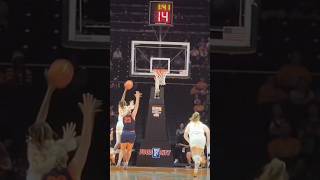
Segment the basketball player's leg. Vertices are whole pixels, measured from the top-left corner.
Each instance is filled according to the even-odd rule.
[[[120,146],[121,142],[121,135],[122,131],[117,131],[116,136],[116,142],[115,149],[119,148],[117,147]],[[118,158],[117,166],[120,166],[121,164],[121,162],[123,158],[123,152],[124,151],[120,150]],[[119,149],[121,149],[120,147]]]
[[[126,159],[124,165],[125,170],[128,166],[129,161],[131,156],[132,151],[136,136],[135,132],[130,132],[126,134],[127,136],[127,138],[125,142],[126,142],[126,155],[125,153]]]
[[[132,151],[134,144],[132,143],[127,143],[127,152],[126,157],[127,155],[127,164],[129,162],[131,157]]]
[[[203,148],[197,146],[193,146],[192,148],[191,146],[191,150],[192,158],[195,164],[194,165],[194,174],[192,175],[197,176],[198,169],[200,165],[202,158],[201,156],[204,150]]]
[[[207,164],[207,160],[205,155],[204,152],[203,152],[201,156],[201,163],[200,164],[202,168],[205,168],[207,166],[206,162]]]
[[[110,162],[113,166],[115,163],[115,155],[114,154],[110,154]]]
[[[127,143],[121,143],[121,151],[119,152],[122,152],[123,156],[123,161],[126,162],[127,156],[126,158],[127,147],[126,149]]]
[[[114,148],[110,148],[110,162],[111,164],[115,164],[115,153]]]
[[[123,143],[122,146],[123,149],[125,149],[125,151],[123,151],[123,157],[124,165],[124,169],[127,169],[128,165],[130,159],[133,146],[133,144],[131,143]]]

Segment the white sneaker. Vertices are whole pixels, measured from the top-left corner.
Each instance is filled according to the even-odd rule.
[[[128,163],[124,163],[124,169],[127,170],[128,168]]]

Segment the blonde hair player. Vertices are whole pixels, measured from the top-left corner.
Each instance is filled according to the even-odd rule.
[[[189,144],[191,149],[192,158],[195,164],[194,169],[193,176],[196,177],[198,172],[198,169],[202,160],[200,156],[204,153],[205,145],[207,146],[207,153],[209,156],[210,152],[210,131],[208,127],[200,121],[200,115],[198,112],[194,112],[190,118],[190,122],[186,127],[184,134],[184,137]]]
[[[135,141],[136,136],[135,129],[135,125],[136,117],[138,110],[140,102],[140,99],[142,95],[139,91],[136,91],[135,96],[136,101],[134,105],[133,111],[131,112],[132,109],[130,107],[126,109],[126,110],[123,117],[123,123],[124,125],[123,130],[121,136],[121,150],[123,154],[124,165],[124,169],[127,169],[129,160],[130,160],[131,155],[133,146]]]
[[[56,88],[48,81],[48,88],[39,111],[35,122],[29,129],[29,138],[27,144],[27,156],[29,164],[26,180],[47,180],[51,170],[58,168],[67,169],[67,174],[73,180],[80,180],[81,178],[82,171],[85,165],[88,153],[90,147],[95,115],[96,112],[101,111],[98,109],[101,105],[101,101],[96,99],[90,94],[83,94],[83,103],[79,103],[79,106],[83,115],[83,124],[80,138],[79,139],[79,143],[76,142],[76,134],[75,129],[76,125],[73,123],[68,124],[62,128],[63,130],[63,138],[56,140],[54,137],[55,133],[48,123],[46,122],[51,98]],[[72,151],[76,150],[75,154],[68,165],[68,152]]]

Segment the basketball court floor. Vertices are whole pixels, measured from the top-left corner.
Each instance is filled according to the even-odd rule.
[[[190,169],[186,168],[176,168],[154,167],[129,167],[128,170],[123,170],[123,168],[113,167],[111,167],[110,172],[110,179],[113,180],[186,180],[190,179],[205,180],[209,180],[210,178],[210,169],[199,169],[198,176],[194,178],[192,175],[193,170],[191,167]]]

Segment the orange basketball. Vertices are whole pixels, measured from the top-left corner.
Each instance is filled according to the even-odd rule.
[[[124,88],[127,90],[129,90],[133,88],[133,81],[131,80],[127,80],[124,84]]]
[[[74,70],[73,66],[70,61],[69,61],[65,59],[57,59],[51,64],[49,69],[48,72],[48,81],[55,87],[59,89],[65,88],[72,80],[74,74]]]

